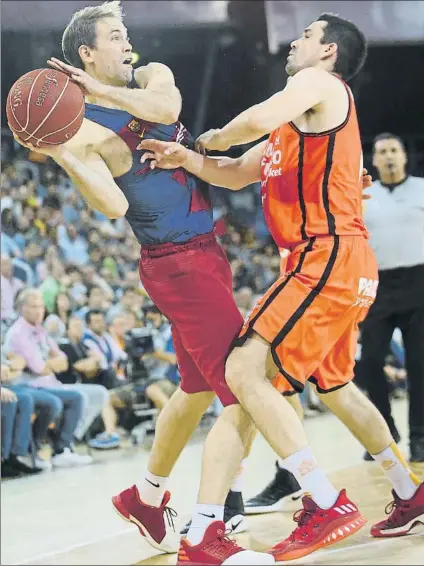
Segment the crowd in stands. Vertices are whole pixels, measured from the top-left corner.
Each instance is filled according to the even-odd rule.
[[[154,418],[178,386],[179,376],[169,323],[152,303],[141,285],[138,274],[139,246],[125,219],[109,220],[99,213],[89,210],[62,170],[51,161],[18,146],[9,138],[2,141],[1,199],[1,339],[2,477],[16,477],[54,468],[88,465],[94,460],[91,455],[78,448],[78,444],[88,444],[91,449],[118,449],[125,435],[141,425],[148,434],[154,429]],[[279,275],[280,258],[266,231],[240,225],[217,190],[213,201],[217,233],[230,261],[233,274],[235,299],[243,315],[248,315],[257,299]],[[303,398],[307,416],[323,409],[309,388]],[[219,403],[215,403],[213,411],[220,412]]]

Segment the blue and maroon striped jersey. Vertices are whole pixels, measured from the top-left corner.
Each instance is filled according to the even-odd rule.
[[[86,103],[85,117],[113,131],[127,144],[133,155],[132,167],[127,173],[114,179],[127,198],[129,205],[126,217],[141,246],[171,242],[176,243],[183,243],[198,235],[209,233],[213,230],[212,208],[210,202],[209,187],[203,182],[181,168],[173,170],[150,169],[148,162],[141,164],[140,158],[144,151],[135,149],[142,139],[156,139],[162,141],[176,141],[192,149],[195,141],[180,121],[167,125],[143,121],[122,110],[108,108]]]

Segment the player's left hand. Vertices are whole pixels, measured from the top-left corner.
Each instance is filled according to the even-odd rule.
[[[371,175],[369,175],[367,169],[364,168],[362,171],[362,189],[363,191],[367,189],[372,186],[373,182]],[[362,200],[368,200],[372,198],[371,195],[365,194],[363,192],[362,196]]]
[[[64,144],[57,145],[53,145],[46,147],[41,147],[35,146],[29,142],[25,142],[18,137],[16,133],[13,132],[13,136],[16,142],[33,152],[37,152],[45,155],[54,159],[58,159],[64,151]]]
[[[85,94],[89,94],[93,96],[101,97],[105,95],[107,88],[107,86],[91,76],[81,69],[77,68],[65,63],[54,57],[53,57],[47,61],[50,66],[57,70],[68,74],[71,78],[74,81],[79,85]]]
[[[204,133],[199,136],[196,141],[196,151],[203,153],[207,150],[224,151],[228,150],[231,146],[226,142],[220,139],[220,129],[212,129]]]

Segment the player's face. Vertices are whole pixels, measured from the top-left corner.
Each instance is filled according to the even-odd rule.
[[[328,55],[328,50],[329,46],[321,43],[321,40],[324,34],[324,29],[327,23],[322,21],[318,21],[312,23],[309,27],[305,29],[301,37],[290,44],[291,49],[287,60],[286,71],[289,76],[292,76],[304,68],[313,67],[317,65],[320,61]]]
[[[386,139],[377,141],[374,148],[373,164],[381,175],[388,174],[402,174],[405,172],[405,168],[407,161],[407,155],[401,143],[397,139],[391,138],[393,139]]]
[[[132,78],[132,47],[128,38],[127,30],[121,21],[115,18],[105,18],[98,21],[96,25],[96,44],[95,48],[91,50],[91,55],[97,77],[103,82],[116,86],[123,86],[128,84]]]

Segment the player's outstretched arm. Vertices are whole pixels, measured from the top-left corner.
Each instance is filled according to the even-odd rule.
[[[151,122],[166,124],[171,124],[178,120],[182,105],[180,92],[176,86],[172,72],[168,67],[160,63],[151,63],[136,70],[134,76],[141,89],[132,89],[107,85],[99,81],[82,70],[67,64],[55,58],[48,59],[49,65],[58,70],[69,74],[74,81],[78,83],[87,95],[99,100],[100,104],[102,99],[106,100],[136,117]]]
[[[234,190],[239,190],[252,183],[260,181],[261,173],[261,161],[266,142],[259,143],[237,159],[226,157],[209,157],[193,151],[175,142],[163,142],[156,140],[146,139],[139,144],[138,149],[146,150],[141,159],[142,164],[150,159],[150,167],[153,169],[157,167],[164,169],[171,169],[182,167],[194,175],[211,184]]]
[[[205,149],[221,151],[225,151],[235,145],[240,145],[257,140],[281,126],[295,119],[324,101],[334,83],[329,73],[317,68],[308,68],[299,72],[288,81],[285,88],[260,104],[253,106],[240,114],[221,129],[211,130],[201,135],[196,142]]]
[[[39,148],[22,141],[14,134],[15,140],[32,151],[44,154],[55,160],[66,172],[86,200],[90,207],[97,210],[111,219],[124,216],[128,208],[128,202],[124,194],[116,184],[107,166],[101,157],[95,153],[86,154],[86,150],[68,149],[75,138],[66,144],[59,145],[46,148]]]

